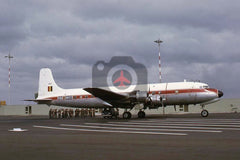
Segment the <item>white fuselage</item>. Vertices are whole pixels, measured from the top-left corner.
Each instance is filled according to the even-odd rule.
[[[185,105],[192,104],[203,104],[215,100],[219,98],[218,89],[210,89],[207,84],[198,82],[175,82],[173,83],[163,83],[147,84],[148,92],[149,96],[151,99],[155,107],[161,107],[163,102],[164,105],[178,105],[187,104]],[[46,95],[39,95],[37,100],[51,99],[52,100],[50,104],[53,105],[76,107],[82,108],[87,107],[102,108],[106,107],[110,107],[111,105],[96,97],[95,97],[81,88],[77,89],[58,89],[57,92],[53,92]],[[118,92],[118,94],[126,94],[126,92]],[[160,102],[160,96],[163,99]],[[114,106],[117,107],[119,106]]]

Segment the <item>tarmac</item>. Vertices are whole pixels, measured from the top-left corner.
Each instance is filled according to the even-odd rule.
[[[111,160],[125,159],[138,160],[180,159],[182,160],[191,159],[216,159],[221,160],[240,159],[240,113],[232,113],[230,114],[210,114],[208,118],[203,118],[198,114],[155,116],[149,116],[144,119],[133,118],[129,120],[119,119],[103,119],[99,117],[92,118],[54,119],[50,119],[46,116],[0,116],[0,155],[1,159],[32,159],[59,159],[81,159],[94,160],[98,159]]]

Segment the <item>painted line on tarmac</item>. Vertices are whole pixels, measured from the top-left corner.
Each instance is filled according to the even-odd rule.
[[[223,122],[230,123],[228,122],[236,123],[240,123],[240,119],[234,119],[236,120],[231,119],[227,120],[211,119],[173,119],[175,120],[171,119],[167,118],[169,119],[151,119],[144,121],[146,122],[150,121],[155,122],[167,122],[165,121],[170,122]],[[135,120],[130,120],[133,121]],[[143,120],[142,122],[144,122]]]
[[[134,122],[141,123],[158,123],[162,124],[167,123],[172,123],[170,124],[174,123],[179,124],[177,123],[182,124],[208,124],[219,125],[217,124],[221,125],[223,124],[234,125],[240,125],[240,121],[238,122],[235,121],[231,122],[222,121],[224,122],[219,121],[221,122],[217,121],[154,121],[150,120],[152,121],[148,120],[150,121],[129,121],[127,122],[133,123],[131,122],[136,123]],[[126,122],[126,121],[122,121],[125,122]]]
[[[188,134],[182,133],[172,133],[156,132],[145,132],[141,131],[143,132],[137,131],[121,131],[107,130],[85,129],[68,128],[57,127],[43,126],[34,125],[33,127],[38,128],[51,129],[60,130],[77,131],[90,132],[94,132],[111,133],[119,133],[134,134],[138,134],[155,135],[170,135],[181,136],[185,136]]]
[[[146,126],[142,125],[143,126],[139,125],[137,127],[144,128],[167,128],[182,129],[196,129],[211,130],[225,130],[240,131],[240,128],[219,128],[213,127],[215,128],[206,127],[202,127],[186,126],[169,126],[153,125],[144,125]],[[122,126],[127,127],[125,126],[132,127],[136,127],[136,126],[137,125],[125,124],[118,124],[104,123],[106,124],[100,123],[96,123],[94,124],[100,125],[115,126]],[[84,123],[87,124],[92,124],[90,123]]]
[[[131,120],[129,121],[122,121],[125,122],[131,122],[144,123],[149,123],[153,122],[153,123],[157,121],[139,121],[135,120]]]
[[[184,121],[185,122],[192,122],[197,121],[210,122],[214,121],[221,122],[240,122],[240,119],[225,119],[227,120],[219,119],[203,119],[205,118],[200,119],[196,119],[192,118],[193,119],[188,118],[182,119],[175,119],[168,118],[164,119],[149,119],[149,121],[158,121],[162,122],[163,121],[178,122],[180,121],[180,122]]]
[[[202,122],[198,121],[194,122],[183,122],[179,121],[181,122],[156,122],[154,123],[163,124],[197,124],[201,125],[199,124],[208,125],[232,125],[233,126],[234,125],[238,127],[240,127],[240,123],[230,122]]]
[[[233,127],[240,128],[240,125],[219,125],[203,124],[176,124],[170,122],[166,123],[162,123],[157,125],[166,126],[166,125],[169,126],[196,126],[211,127]],[[151,125],[156,123],[146,123],[130,122],[107,122],[110,123],[123,124],[127,124],[142,125]]]
[[[129,128],[123,127],[125,128],[119,127],[111,127],[97,126],[93,125],[96,123],[93,123],[89,125],[78,125],[64,124],[60,124],[60,126],[75,127],[88,128],[92,128],[107,129],[111,129],[118,130],[116,129],[123,130],[137,130],[154,131],[160,131],[181,132],[196,132],[213,133],[220,133],[223,131],[211,130],[189,130],[173,129],[157,129],[153,128],[155,129],[145,128]],[[97,123],[96,125],[98,125]]]
[[[143,123],[150,124],[150,123],[165,124],[197,124],[201,125],[199,124],[215,125],[240,125],[240,123],[222,122],[168,122],[154,121],[150,121],[148,122],[140,122]],[[135,123],[135,121],[130,121],[131,124],[132,122]],[[139,123],[138,121],[137,123]]]
[[[136,122],[108,122],[111,123],[132,123],[139,124],[137,123],[142,124],[152,124],[167,125],[184,125],[188,126],[189,124],[189,126],[193,125],[198,126],[209,126],[224,127],[234,127],[238,128],[240,127],[240,123],[226,123],[228,122],[223,123],[203,122],[140,122],[142,123]]]
[[[240,121],[239,120],[227,121],[219,120],[221,121],[217,120],[205,120],[201,119],[203,120],[168,120],[164,121],[158,120],[153,120],[156,122],[197,122],[212,123],[240,123]]]
[[[230,121],[229,122],[231,121],[232,122],[240,122],[240,119],[207,119],[201,118],[197,119],[191,118],[193,119],[182,118],[176,119],[178,118],[168,118],[164,120],[173,121],[218,121],[221,122],[219,121],[224,122]],[[153,120],[160,121],[162,120],[156,119],[150,119]]]
[[[166,123],[170,123],[173,124],[171,123],[178,124],[204,124],[219,125],[227,125],[225,124],[232,125],[240,125],[240,123],[225,122],[162,122],[158,121],[160,122],[154,122],[157,123],[163,124],[162,123],[164,124]],[[145,123],[154,123],[152,122],[142,122]]]

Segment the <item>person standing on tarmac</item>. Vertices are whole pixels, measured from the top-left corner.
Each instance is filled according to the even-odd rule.
[[[69,109],[69,118],[72,118],[72,109]]]
[[[95,109],[93,109],[92,112],[92,116],[95,117]]]
[[[75,118],[79,117],[79,109],[77,109],[79,108],[75,109]]]
[[[84,118],[84,110],[82,109],[80,110],[81,114],[81,118]]]
[[[69,113],[70,111],[70,118],[74,117],[73,116],[73,112],[74,114],[73,109],[70,109]]]
[[[62,109],[61,111],[62,117],[61,115],[62,119],[63,119],[65,115],[64,109]]]
[[[57,119],[57,109],[54,109],[53,114],[55,119],[56,117]]]
[[[61,109],[58,109],[58,119],[62,118],[61,117]]]
[[[90,114],[92,114],[91,109],[88,109],[88,116],[91,117],[93,116]]]
[[[65,111],[65,113],[64,117],[67,118],[68,118],[68,109],[65,109],[64,113]]]
[[[88,110],[86,109],[84,109],[84,117],[85,119],[88,113]]]
[[[94,109],[92,107],[90,110],[90,117],[94,117]]]
[[[49,112],[49,119],[52,119],[52,109],[50,109]]]

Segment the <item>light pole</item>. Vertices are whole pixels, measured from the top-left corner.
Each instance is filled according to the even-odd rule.
[[[10,89],[10,79],[11,81],[10,77],[11,69],[10,60],[14,57],[12,56],[11,55],[9,51],[9,54],[6,56],[4,57],[9,59],[9,76],[8,74],[9,80],[9,105],[11,100]]]
[[[158,44],[159,50],[159,78],[160,84],[162,82],[161,69],[161,61],[160,48],[160,44],[164,41],[162,41],[159,39],[155,41],[154,42]],[[165,108],[163,102],[164,99],[161,95],[161,93],[159,93],[160,97],[160,101],[162,106],[163,112],[163,117],[165,114]]]
[[[154,42],[158,44],[159,48],[159,79],[161,84],[161,77],[162,79],[161,74],[161,62],[160,49],[160,43],[164,42],[162,41],[159,39],[155,41]]]

